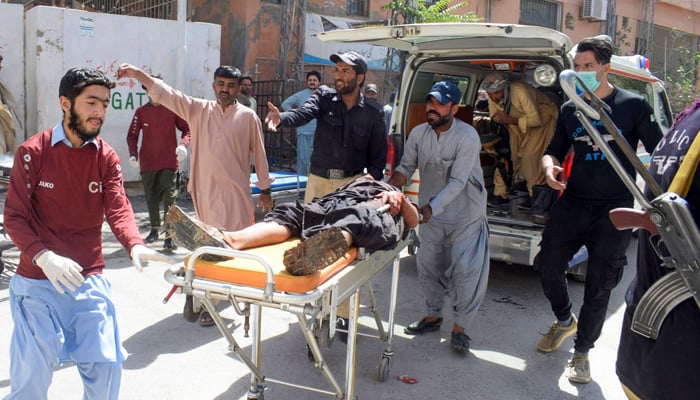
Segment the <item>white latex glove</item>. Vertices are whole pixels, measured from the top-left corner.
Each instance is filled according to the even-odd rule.
[[[174,264],[178,261],[173,258],[160,253],[154,250],[150,249],[143,245],[138,244],[133,246],[130,253],[131,258],[134,265],[139,272],[143,271],[142,265],[143,261],[158,261],[169,264]]]
[[[183,161],[187,156],[187,148],[183,145],[178,145],[176,149],[176,155],[177,161]]]
[[[61,294],[65,293],[64,288],[73,291],[79,287],[83,283],[84,279],[80,272],[84,269],[71,259],[57,255],[53,251],[47,250],[40,254],[35,260],[36,265],[39,266],[57,291]]]
[[[133,168],[138,169],[139,167],[139,163],[135,156],[131,156],[129,159],[129,162]]]

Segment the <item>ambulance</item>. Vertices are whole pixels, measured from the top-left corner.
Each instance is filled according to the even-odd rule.
[[[407,53],[390,125],[390,152],[386,171],[389,176],[401,158],[403,145],[412,128],[425,121],[425,97],[436,80],[445,80],[455,83],[463,93],[456,117],[472,125],[480,85],[485,77],[492,72],[508,73],[510,80],[524,80],[544,92],[560,106],[566,99],[557,78],[562,70],[573,68],[574,43],[566,34],[544,27],[508,24],[480,23],[435,23],[372,27],[324,32],[315,35],[322,41],[342,42],[351,50],[353,43],[373,44],[393,48]],[[488,220],[490,231],[490,253],[492,259],[514,264],[533,266],[539,249],[543,225],[534,221],[529,213],[519,210],[517,206],[528,198],[527,190],[511,196],[510,204],[505,210],[488,207]],[[662,82],[650,73],[648,59],[638,56],[613,56],[610,81],[616,85],[642,95],[654,109],[657,120],[664,132],[670,128],[672,117],[668,99]],[[488,190],[493,190],[494,160],[482,152],[481,159]],[[421,178],[417,171],[403,190],[416,201]],[[569,263],[576,268],[570,270],[574,277],[582,278],[586,255],[578,255]],[[408,251],[414,254],[419,245],[417,239]]]

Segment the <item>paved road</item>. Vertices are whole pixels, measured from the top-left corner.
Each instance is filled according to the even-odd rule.
[[[548,354],[537,352],[534,345],[553,319],[541,290],[537,273],[526,267],[493,263],[487,293],[477,319],[468,332],[472,339],[470,354],[465,357],[454,354],[449,347],[451,318],[447,317],[442,331],[414,337],[403,334],[403,326],[423,315],[423,300],[418,284],[414,257],[403,253],[394,341],[395,356],[386,383],[377,381],[378,366],[385,343],[368,337],[359,337],[356,365],[356,393],[359,399],[483,399],[487,400],[534,399],[624,399],[614,371],[614,365],[624,302],[623,293],[632,277],[632,268],[628,267],[624,280],[613,294],[603,335],[590,354],[593,381],[586,385],[571,385],[563,375],[563,368],[571,354],[571,338],[558,351]],[[205,328],[186,322],[181,313],[184,297],[176,294],[167,305],[161,301],[170,288],[163,278],[164,265],[152,265],[140,274],[131,266],[124,250],[117,245],[109,230],[105,228],[106,275],[112,280],[124,344],[130,355],[124,366],[121,399],[167,399],[171,400],[244,399],[250,379],[247,367],[227,350],[228,345],[216,328]],[[263,313],[263,372],[270,376],[327,389],[325,381],[307,360],[302,334],[291,314],[265,309]],[[8,301],[8,286],[18,255],[16,249],[3,252],[7,267],[0,277],[0,398],[9,392],[8,351],[12,324]],[[82,398],[81,382],[75,368],[69,366],[56,371],[48,399],[68,400]],[[265,399],[329,399],[333,397],[270,383]],[[323,353],[342,386],[344,372],[344,345],[337,341]],[[391,269],[386,269],[374,280],[380,311],[386,320]],[[250,349],[250,338],[243,338],[241,317],[230,306],[221,311],[242,348]],[[129,191],[144,236],[148,231],[144,197]],[[571,281],[575,310],[580,307],[584,285]],[[365,308],[360,319],[361,331],[371,333],[373,321]],[[418,378],[418,384],[406,384],[395,378],[403,374]],[[181,260],[187,252],[179,249],[174,256]],[[191,210],[191,203],[181,202],[184,208]],[[162,241],[154,244],[154,248],[162,248]]]

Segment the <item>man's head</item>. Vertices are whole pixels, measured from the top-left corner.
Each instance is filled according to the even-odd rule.
[[[587,88],[594,92],[601,86],[608,87],[607,77],[610,67],[610,63],[613,52],[612,41],[608,36],[602,35],[586,38],[577,44],[576,53],[574,57],[574,69],[583,81]]]
[[[461,90],[454,84],[447,81],[441,81],[434,84],[426,97],[426,115],[428,124],[435,129],[443,127],[449,127],[455,114],[458,110],[459,103],[461,98]]]
[[[239,88],[239,80],[241,76],[241,73],[239,69],[231,66],[224,65],[216,68],[214,75],[214,82],[212,83],[212,87],[215,93],[218,103],[223,107],[225,107],[235,103]]]
[[[320,72],[316,70],[312,70],[307,73],[306,78],[307,88],[309,89],[313,92],[319,87],[321,80],[321,74]]]
[[[249,98],[252,94],[253,86],[253,81],[251,77],[247,76],[242,76],[239,81],[240,85],[240,92]]]
[[[494,102],[501,105],[504,101],[506,96],[506,91],[509,85],[509,79],[507,74],[503,73],[491,73],[483,80],[481,86],[481,90],[487,93],[488,97]]]
[[[377,85],[375,84],[368,84],[365,89],[365,94],[366,98],[376,100],[378,97],[378,92]]]
[[[59,85],[59,100],[64,116],[64,124],[71,132],[75,134],[83,141],[89,140],[97,136],[103,123],[110,100],[110,90],[115,87],[115,83],[108,78],[103,72],[90,68],[70,68],[62,78]]]
[[[356,52],[351,51],[344,53],[338,53],[330,55],[330,60],[336,63],[334,81],[337,91],[342,94],[348,94],[362,87],[365,80],[367,69],[367,63],[364,57]]]

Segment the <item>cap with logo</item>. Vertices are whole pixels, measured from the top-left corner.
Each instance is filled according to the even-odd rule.
[[[367,64],[366,60],[363,56],[358,53],[353,51],[342,53],[335,53],[330,56],[330,60],[336,63],[342,61],[347,64],[353,67],[357,74],[366,74],[367,70]]]
[[[508,85],[508,75],[503,73],[491,73],[485,78],[481,85],[481,89],[489,93],[497,92],[505,89]]]
[[[429,92],[426,97],[426,101],[431,95],[439,102],[444,105],[451,101],[454,104],[459,104],[461,97],[461,91],[455,84],[448,81],[441,81],[434,84]]]

